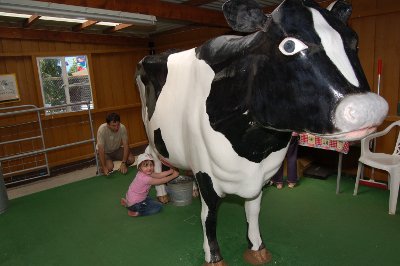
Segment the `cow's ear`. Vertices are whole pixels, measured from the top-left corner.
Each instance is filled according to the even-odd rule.
[[[343,0],[340,0],[333,2],[326,8],[331,11],[333,15],[340,19],[342,22],[347,23],[347,22],[351,15],[352,11],[352,7],[347,1]]]
[[[224,3],[222,7],[224,15],[228,23],[233,30],[240,32],[252,32],[265,29],[267,24],[270,19],[270,15],[265,15],[262,10],[258,3],[252,0],[247,1],[233,0],[229,0]]]

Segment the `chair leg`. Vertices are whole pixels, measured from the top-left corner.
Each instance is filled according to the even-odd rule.
[[[363,168],[364,168],[362,163],[360,162],[359,161],[358,166],[357,175],[355,185],[354,191],[353,195],[356,196],[358,192],[358,188],[360,179],[360,177],[363,173],[361,172],[363,172]]]
[[[389,214],[395,215],[394,214],[396,213],[396,209],[398,197],[399,188],[400,184],[400,178],[399,173],[390,173],[390,177],[389,175],[390,181],[390,185],[389,208]]]

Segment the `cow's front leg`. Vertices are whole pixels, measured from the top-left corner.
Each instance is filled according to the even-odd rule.
[[[204,247],[205,257],[206,263],[203,265],[226,265],[221,255],[216,235],[217,213],[217,209],[220,198],[215,191],[210,177],[209,175],[205,173],[200,172],[196,174],[196,178],[200,191],[202,206],[201,217],[203,229],[204,238],[203,249]]]
[[[269,262],[271,259],[271,255],[269,251],[265,247],[261,238],[259,227],[259,217],[260,207],[262,192],[254,199],[250,200],[246,200],[245,205],[245,209],[248,227],[248,234],[247,232],[248,240],[248,248],[244,254],[244,259],[249,263],[255,265],[263,264]]]

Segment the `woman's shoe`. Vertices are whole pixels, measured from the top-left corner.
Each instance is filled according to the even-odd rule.
[[[289,181],[288,186],[290,188],[294,188],[296,184],[297,183],[290,183]]]
[[[277,189],[282,189],[283,188],[283,184],[281,183],[277,183],[276,185]]]

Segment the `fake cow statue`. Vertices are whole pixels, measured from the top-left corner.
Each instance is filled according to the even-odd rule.
[[[245,36],[222,36],[211,40],[198,47],[185,51],[146,56],[138,65],[137,78],[143,107],[142,114],[149,141],[148,152],[165,163],[181,169],[190,169],[194,173],[200,192],[202,204],[201,218],[203,227],[205,259],[209,265],[225,265],[216,236],[217,205],[226,194],[235,194],[246,199],[245,210],[248,226],[248,249],[243,257],[251,264],[267,263],[271,258],[260,236],[258,220],[263,185],[275,174],[284,159],[292,132],[307,132],[327,138],[346,140],[360,139],[374,131],[387,114],[388,106],[385,100],[376,94],[371,93],[357,55],[357,34],[346,25],[352,9],[345,1],[338,1],[324,9],[311,0],[286,0],[270,14],[264,14],[258,4],[252,0],[247,1],[231,0],[223,4],[223,11],[229,25],[236,31],[250,33]],[[156,166],[160,167],[160,161],[156,160]]]

